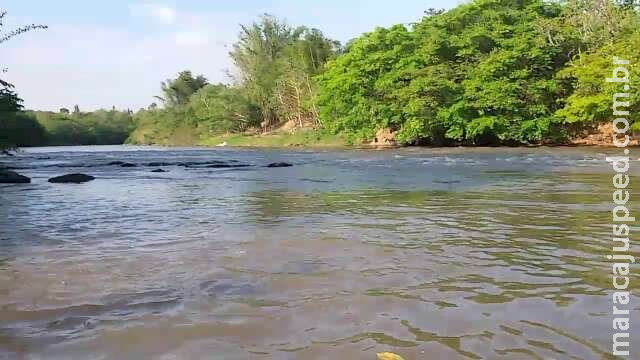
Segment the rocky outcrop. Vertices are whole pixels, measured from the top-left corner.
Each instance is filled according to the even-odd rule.
[[[276,163],[271,163],[266,166],[266,167],[271,168],[277,168],[290,167],[294,166],[292,164],[284,162],[274,162]]]
[[[397,142],[395,138],[395,132],[388,128],[379,129],[376,133],[374,140],[369,145],[376,146],[398,146]]]
[[[53,183],[77,183],[75,184],[84,183],[96,179],[92,176],[84,174],[76,173],[73,174],[69,174],[61,176],[55,177],[49,179],[48,182]]]
[[[0,183],[30,183],[31,179],[25,176],[19,174],[13,171],[7,170],[0,170]]]

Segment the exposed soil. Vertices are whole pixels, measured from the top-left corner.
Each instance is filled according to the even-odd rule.
[[[598,146],[614,146],[613,141],[613,136],[615,133],[612,122],[607,122],[592,128],[589,128],[577,133],[570,142],[570,144],[575,145]],[[627,146],[640,146],[640,134],[633,133],[628,133],[630,139]],[[624,135],[620,134],[617,138],[617,142],[624,142]]]
[[[388,128],[384,128],[377,131],[374,140],[368,145],[375,146],[394,146],[398,145],[395,137],[395,133]]]

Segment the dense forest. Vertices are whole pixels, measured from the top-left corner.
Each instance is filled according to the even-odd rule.
[[[72,113],[13,112],[15,116],[0,119],[4,145],[33,144],[7,140],[8,128],[19,129],[17,133],[40,132],[38,136],[25,137],[26,141],[48,143],[117,143],[128,135],[132,143],[199,144],[222,134],[267,132],[284,127],[288,129],[314,129],[317,133],[340,134],[348,143],[370,142],[379,129],[388,129],[399,143],[434,145],[472,144],[476,145],[561,143],[610,119],[612,95],[620,89],[604,80],[611,76],[613,56],[630,60],[632,66],[640,60],[640,15],[637,1],[589,0],[546,1],[540,0],[474,0],[447,11],[429,9],[418,23],[377,28],[343,45],[326,37],[321,31],[303,26],[295,27],[267,14],[251,25],[243,26],[230,54],[234,64],[228,84],[211,84],[205,77],[185,71],[162,83],[157,102],[133,114],[103,111],[88,114]],[[18,97],[4,84],[1,112],[7,114],[6,99]],[[631,113],[638,112],[637,92],[630,91]],[[640,123],[634,123],[631,128],[640,130]]]

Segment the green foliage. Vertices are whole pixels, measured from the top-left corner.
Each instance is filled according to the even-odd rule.
[[[591,52],[585,53],[571,62],[570,66],[560,72],[559,76],[574,81],[575,91],[568,97],[565,107],[557,112],[558,117],[563,118],[565,122],[570,124],[581,123],[599,123],[611,119],[613,96],[617,93],[629,93],[629,98],[620,97],[617,101],[630,102],[631,106],[623,109],[636,114],[640,109],[639,94],[635,91],[624,91],[624,84],[607,82],[603,81],[604,76],[611,78],[613,69],[617,66],[613,66],[613,55],[620,59],[629,60],[631,64],[637,64],[640,59],[640,31],[636,31],[632,34],[624,37],[610,44],[606,44]]]
[[[46,135],[43,128],[35,119],[32,115],[24,112],[16,112],[10,115],[4,114],[1,122],[0,120],[0,148],[10,148],[28,146],[36,146],[44,144]]]
[[[29,145],[94,145],[121,144],[126,140],[133,128],[133,123],[131,115],[128,111],[100,110],[92,112],[79,112],[71,114],[67,112],[59,112],[31,111],[25,112],[29,117],[35,119],[44,132],[41,141]]]
[[[250,127],[259,125],[260,121],[260,113],[258,107],[252,104],[242,93],[238,88],[230,87],[222,84],[206,86],[191,96],[189,103],[189,109],[195,121],[207,127],[210,132],[214,133],[243,131]]]
[[[22,107],[22,101],[14,91],[12,90],[14,86],[6,81],[0,79],[0,150],[4,151],[15,147],[36,144],[42,139],[43,135],[42,129],[33,118],[21,113]],[[0,10],[0,44],[28,31],[39,29],[46,29],[47,27],[43,25],[32,24],[20,27],[6,32],[2,30],[4,18],[8,12]],[[0,66],[0,72],[8,71]]]
[[[398,25],[388,29],[378,28],[374,32],[366,34],[350,43],[345,54],[328,63],[325,72],[317,77],[320,87],[318,102],[320,106],[320,116],[328,127],[336,132],[346,132],[351,138],[360,139],[371,137],[378,127],[396,127],[406,122],[413,126],[412,130],[419,132],[428,124],[412,123],[412,116],[426,115],[429,110],[428,104],[412,95],[409,90],[404,87],[416,73],[422,60],[414,56],[416,46],[413,33],[409,32],[404,26]],[[427,87],[435,84],[423,84]]]
[[[344,54],[327,64],[326,71],[318,76],[320,115],[329,129],[350,137],[368,141],[379,128],[397,130],[397,139],[405,144],[420,143],[444,144],[454,142],[471,142],[479,145],[505,143],[535,143],[556,140],[563,134],[560,125],[566,122],[594,122],[609,119],[613,86],[604,86],[604,75],[611,71],[611,56],[604,56],[614,50],[633,59],[639,48],[636,38],[628,36],[640,23],[633,11],[608,1],[593,2],[580,0],[570,0],[562,4],[535,0],[512,1],[502,0],[476,0],[445,12],[431,11],[422,21],[410,28],[399,25],[386,29],[379,28],[352,41]],[[618,45],[608,45],[612,39],[620,39]]]
[[[164,109],[160,110],[151,107],[146,111],[140,111],[135,116],[136,129],[129,138],[129,142],[171,144],[189,142],[197,142],[201,139],[231,132],[240,132],[259,127],[265,130],[293,119],[301,127],[308,125],[319,126],[318,113],[314,100],[318,88],[312,78],[322,71],[327,60],[335,56],[339,49],[339,44],[327,38],[318,30],[305,27],[291,27],[284,22],[265,14],[259,21],[248,26],[241,26],[239,37],[230,54],[237,71],[235,85],[208,85],[202,76],[194,78],[188,70],[180,73],[177,79],[162,82]]]
[[[268,14],[250,25],[243,26],[230,54],[235,66],[234,84],[209,84],[204,76],[185,71],[161,84],[163,108],[153,104],[135,114],[103,110],[84,114],[77,105],[70,111],[64,107],[59,113],[38,112],[20,113],[21,101],[6,82],[0,81],[0,125],[6,130],[0,146],[13,146],[37,139],[48,144],[91,143],[113,143],[125,140],[137,143],[184,144],[210,143],[223,139],[236,143],[311,143],[328,139],[358,143],[371,140],[379,129],[389,128],[401,144],[473,144],[480,145],[549,143],[562,141],[574,130],[612,120],[611,102],[614,94],[622,92],[622,85],[603,81],[613,70],[612,55],[636,63],[640,60],[640,18],[637,0],[571,0],[557,1],[535,0],[472,0],[447,11],[428,9],[420,21],[409,26],[401,25],[375,29],[349,42],[344,48],[318,30],[302,26],[294,27]],[[241,137],[232,133],[257,133],[257,127],[277,133],[277,139],[266,141],[261,136]],[[277,131],[277,126],[284,124],[315,130],[296,135]],[[631,97],[619,99],[631,103],[630,112],[640,111],[638,93],[629,91]],[[20,33],[38,27],[30,26],[0,36],[0,43]],[[34,136],[18,139],[17,129],[23,129]],[[631,126],[640,130],[639,121]]]
[[[317,121],[317,112],[311,100],[315,93],[315,86],[310,78],[322,71],[324,63],[336,54],[340,44],[327,38],[319,30],[302,27],[292,28],[288,24],[268,15],[263,15],[260,20],[249,26],[241,26],[241,31],[230,55],[239,71],[238,84],[249,100],[259,107],[265,126],[275,125],[287,120],[296,119],[301,125],[304,120]]]
[[[133,119],[134,125],[134,129],[126,141],[127,143],[144,144],[183,145],[196,144],[202,136],[206,134],[205,125],[194,121],[188,105],[178,107],[170,107],[161,109],[152,107],[148,110],[141,110],[134,114]]]
[[[0,114],[9,113],[13,113],[22,110],[22,101],[13,90],[9,87],[0,88]]]
[[[187,104],[191,95],[208,84],[207,80],[204,76],[200,75],[194,78],[191,71],[183,71],[178,74],[177,79],[169,79],[161,83],[161,88],[163,95],[156,97],[160,100],[168,107],[183,106]]]

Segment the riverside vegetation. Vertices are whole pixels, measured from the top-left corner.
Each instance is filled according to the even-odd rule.
[[[375,29],[343,45],[327,37],[319,30],[303,26],[293,27],[273,16],[265,15],[251,25],[243,26],[230,54],[237,73],[229,84],[211,84],[205,77],[184,71],[161,84],[160,107],[155,103],[134,113],[102,110],[89,113],[62,111],[58,113],[21,111],[20,100],[7,83],[2,83],[0,123],[3,147],[46,144],[96,144],[123,143],[181,145],[256,145],[275,146],[321,144],[331,145],[358,144],[374,140],[378,131],[385,130],[401,145],[513,145],[566,143],[610,120],[611,97],[617,89],[603,80],[611,73],[610,65],[612,54],[636,64],[640,57],[640,20],[637,0],[569,0],[560,2],[536,0],[474,0],[447,11],[429,9],[417,23]],[[630,91],[631,112],[638,112],[637,92]],[[640,130],[640,123],[634,122],[631,129]]]

